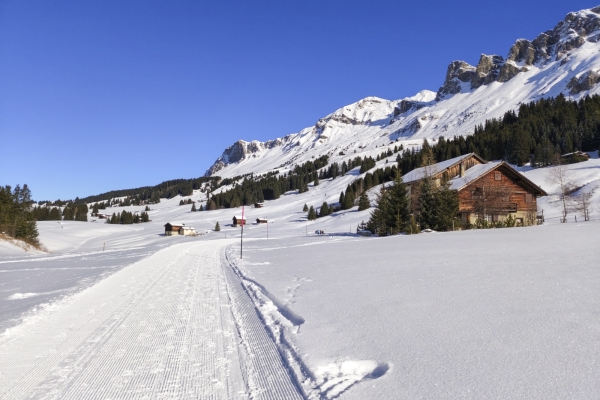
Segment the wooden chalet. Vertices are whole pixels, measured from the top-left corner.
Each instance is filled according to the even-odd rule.
[[[233,227],[241,226],[242,225],[246,225],[246,221],[245,217],[243,220],[241,217],[237,217],[235,215],[232,219],[233,223],[232,224]]]
[[[264,203],[258,202],[256,203],[254,203],[254,208],[262,208],[264,207]]]
[[[502,161],[498,162],[487,162],[476,154],[472,153],[429,166],[416,169],[410,172],[403,177],[408,189],[410,201],[411,213],[418,213],[417,199],[420,181],[427,176],[431,176],[436,186],[448,182],[449,188],[458,192],[459,208],[459,216],[464,224],[475,223],[479,220],[485,220],[489,222],[502,222],[511,216],[518,225],[534,225],[537,221],[537,197],[546,196],[546,192],[508,164]]]
[[[268,219],[266,218],[257,218],[256,221],[257,224],[266,224],[268,223]]]

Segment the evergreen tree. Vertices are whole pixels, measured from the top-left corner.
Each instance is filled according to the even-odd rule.
[[[148,205],[147,204],[144,211],[147,211],[145,212],[150,211],[150,209]]]
[[[34,203],[32,199],[30,190],[26,183],[22,187],[18,184],[13,191],[10,186],[0,187],[0,231],[11,237],[22,240],[34,245],[38,245],[38,232],[36,224],[34,212],[32,207]]]
[[[304,212],[308,212],[309,210],[307,204],[305,203],[303,208],[302,211]]]
[[[440,231],[448,231],[454,229],[455,225],[459,223],[457,216],[459,210],[458,193],[455,191],[450,189],[447,183],[439,187],[436,194],[437,198],[436,221],[436,229]]]
[[[322,217],[326,216],[330,214],[330,209],[327,203],[328,202],[323,202],[323,203],[320,209],[318,217]]]
[[[216,224],[214,230],[214,231],[218,231],[217,232],[221,230],[219,223],[220,222],[216,222]]]
[[[418,195],[417,199],[418,207],[418,222],[422,230],[423,229],[436,229],[437,210],[438,208],[435,184],[431,176],[426,176],[418,183]]]
[[[315,210],[312,205],[311,205],[308,212],[308,220],[315,220],[317,219],[317,215]]]
[[[389,190],[389,206],[387,207],[388,215],[388,221],[389,229],[391,234],[396,234],[404,230],[406,224],[409,218],[408,207],[409,205],[406,187],[404,184],[400,175],[398,175],[394,181],[394,185]]]
[[[184,204],[183,198],[181,201],[180,199],[179,206],[185,205]]]
[[[192,212],[196,212],[196,210],[197,212],[196,207],[194,202],[191,209]]]
[[[344,196],[343,201],[341,204],[341,206],[343,210],[347,210],[353,207],[354,206],[355,194],[353,190],[351,185],[349,185]]]
[[[388,232],[388,228],[387,224],[386,217],[388,213],[389,201],[389,192],[382,186],[379,193],[376,196],[376,204],[375,209],[371,212],[371,216],[367,224],[368,228],[371,232],[380,236],[385,236]]]
[[[218,208],[214,200],[212,198],[207,205],[208,209],[209,210],[217,210]]]
[[[406,234],[416,234],[420,233],[420,230],[415,217],[413,216],[415,215],[410,215],[409,221],[405,230]]]
[[[314,185],[315,187],[319,185],[320,182],[319,179],[318,175],[316,175],[313,183],[313,187]]]
[[[366,193],[367,192],[362,192],[364,193],[360,196],[358,204],[358,211],[362,211],[367,209],[370,208],[370,202]]]

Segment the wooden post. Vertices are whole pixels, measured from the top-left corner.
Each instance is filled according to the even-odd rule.
[[[103,247],[103,251],[105,251],[105,243],[104,241]]]

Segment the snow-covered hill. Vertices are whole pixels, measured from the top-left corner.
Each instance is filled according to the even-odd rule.
[[[507,111],[518,109],[520,104],[562,94],[575,100],[587,95],[600,93],[600,85],[596,85],[600,77],[600,7],[570,13],[553,29],[543,33],[533,40],[518,39],[510,49],[507,57],[482,54],[477,67],[462,61],[453,61],[449,66],[445,80],[437,93],[425,89],[412,97],[396,100],[387,100],[376,97],[368,97],[341,108],[317,121],[315,125],[289,135],[265,142],[241,140],[228,147],[205,174],[229,177],[250,173],[262,173],[275,169],[283,169],[325,154],[330,155],[330,161],[340,161],[355,157],[379,154],[382,146],[393,146],[402,142],[404,146],[419,145],[424,138],[433,139],[441,136],[472,135],[475,126],[488,119],[500,117]]]

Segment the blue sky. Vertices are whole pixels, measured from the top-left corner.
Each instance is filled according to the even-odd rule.
[[[443,81],[448,63],[459,58],[475,65],[481,53],[505,55],[518,37],[532,39],[541,32],[553,28],[568,12],[597,6],[587,1],[542,0],[490,2],[465,0],[459,3],[444,1],[403,2],[399,1],[189,1],[37,1],[3,0],[0,4],[0,185],[30,184],[35,200],[82,197],[111,190],[157,184],[167,179],[201,177],[223,150],[237,140],[266,140],[296,132],[338,108],[370,95],[393,99],[410,96],[423,89],[437,90]]]

